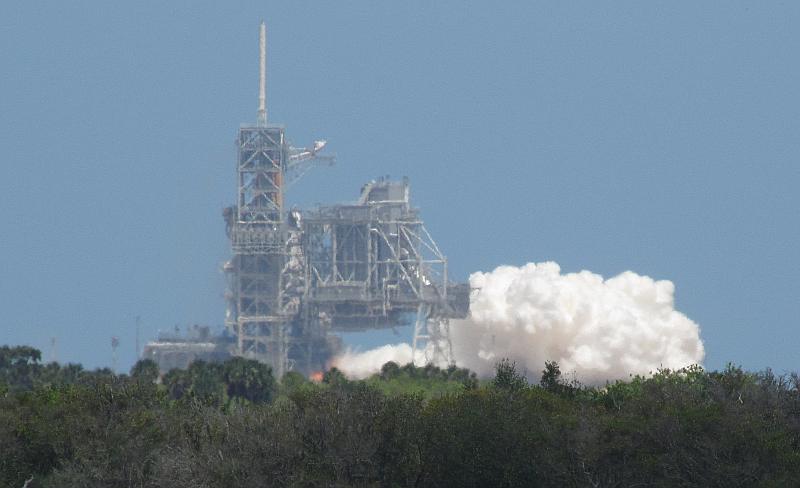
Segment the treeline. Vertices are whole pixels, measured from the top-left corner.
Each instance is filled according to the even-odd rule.
[[[800,379],[795,375],[777,376],[769,371],[751,373],[732,366],[716,373],[694,367],[676,371],[666,370],[593,389],[563,378],[556,363],[546,363],[538,384],[530,384],[512,362],[500,361],[494,379],[480,383],[469,370],[385,364],[381,372],[364,381],[350,381],[335,369],[327,372],[319,385],[291,372],[276,382],[267,366],[240,358],[221,364],[195,363],[186,371],[172,371],[160,378],[154,363],[140,360],[128,375],[115,375],[109,370],[87,371],[77,365],[41,364],[39,351],[25,347],[1,347],[0,352],[0,486],[72,487],[457,486],[475,487],[542,486],[572,487],[685,486],[800,486]]]

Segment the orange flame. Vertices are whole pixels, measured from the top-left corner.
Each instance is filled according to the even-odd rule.
[[[321,383],[323,379],[323,372],[321,371],[317,371],[310,374],[309,378],[312,382],[317,383]]]

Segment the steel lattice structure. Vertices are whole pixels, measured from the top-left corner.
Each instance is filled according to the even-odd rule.
[[[307,215],[303,227],[305,264],[307,289],[304,300],[312,316],[323,318],[332,331],[355,331],[394,326],[405,323],[411,316],[415,316],[414,351],[427,352],[427,359],[436,362],[453,362],[452,347],[449,340],[449,318],[466,316],[469,290],[466,285],[455,285],[448,282],[447,260],[426,229],[417,209],[410,207],[408,182],[381,181],[364,185],[359,201],[355,204],[324,207]]]
[[[317,141],[309,148],[294,148],[287,142],[284,127],[266,122],[265,29],[262,23],[261,42],[258,124],[240,127],[237,139],[237,205],[225,209],[224,215],[233,256],[224,266],[228,280],[226,326],[236,339],[234,354],[267,362],[279,376],[292,369],[306,373],[323,369],[340,344],[336,332],[392,327],[414,321],[413,349],[428,361],[453,363],[452,349],[449,338],[449,319],[468,314],[469,287],[448,282],[447,260],[425,228],[417,210],[410,206],[408,182],[376,181],[363,186],[359,200],[353,204],[321,207],[304,215],[298,210],[284,211],[285,185],[301,176],[313,165],[333,159],[319,154],[326,141]]]

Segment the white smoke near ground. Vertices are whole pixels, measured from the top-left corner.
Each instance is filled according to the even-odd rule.
[[[501,266],[490,272],[476,272],[469,277],[472,289],[469,319],[451,321],[451,336],[456,363],[483,376],[492,376],[496,363],[505,357],[512,360],[533,379],[537,378],[547,361],[557,361],[563,373],[573,373],[580,382],[595,384],[626,378],[633,374],[646,375],[662,367],[675,369],[702,362],[704,353],[698,325],[674,308],[674,284],[666,280],[659,281],[628,271],[607,280],[589,271],[561,274],[559,265],[553,262],[531,263],[521,267]],[[385,346],[361,353],[349,352],[335,359],[333,364],[351,377],[364,377],[377,371],[387,360],[405,364],[411,361],[411,347],[407,344]]]
[[[391,361],[401,365],[411,362],[412,354],[412,349],[411,345],[404,343],[393,345],[385,345],[363,352],[349,350],[338,356],[332,361],[332,365],[338,368],[350,378],[361,379],[369,376],[379,371],[385,363]],[[421,356],[419,359],[424,362]]]

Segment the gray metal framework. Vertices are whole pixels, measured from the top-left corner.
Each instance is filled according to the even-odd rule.
[[[228,282],[226,326],[237,338],[235,354],[269,363],[278,375],[296,368],[295,362],[301,361],[301,370],[322,369],[325,359],[335,341],[299,319],[301,299],[305,292],[300,222],[299,213],[284,213],[283,194],[287,174],[297,174],[298,168],[306,168],[316,162],[331,160],[316,155],[323,143],[318,142],[310,149],[293,149],[286,140],[284,127],[276,125],[240,127],[237,141],[238,204],[226,210],[227,232],[231,242],[233,257],[225,266]]]
[[[233,256],[224,266],[228,280],[226,326],[236,339],[233,354],[267,362],[279,376],[292,369],[306,373],[321,370],[340,345],[336,332],[382,328],[414,322],[413,350],[429,362],[454,362],[449,337],[449,319],[468,315],[469,285],[448,282],[447,260],[425,228],[417,209],[410,206],[408,182],[376,181],[363,186],[359,200],[352,204],[321,207],[304,216],[299,210],[284,211],[284,192],[287,184],[297,179],[316,164],[333,162],[333,157],[319,155],[326,143],[318,140],[308,148],[293,148],[287,140],[283,126],[267,124],[265,100],[265,29],[262,23],[260,44],[261,52],[258,124],[240,127],[237,139],[237,204],[223,211]]]
[[[288,326],[292,313],[283,294],[283,270],[286,260],[286,233],[283,218],[283,176],[288,151],[283,128],[278,126],[241,127],[237,138],[238,152],[237,164],[238,184],[238,201],[236,206],[227,212],[227,231],[232,244],[233,258],[226,266],[229,276],[229,292],[227,324],[237,338],[237,354],[271,363],[276,372],[283,372],[288,368],[283,359],[288,339]]]
[[[417,209],[410,207],[408,182],[377,181],[365,184],[357,204],[324,207],[308,214],[304,221],[304,249],[307,290],[304,298],[311,315],[333,331],[360,331],[403,324],[413,315],[415,328],[412,344],[416,359],[418,350],[426,355],[425,361],[453,363],[453,358],[449,335],[449,318],[466,316],[468,305],[468,287],[448,282],[447,260],[425,227]]]

